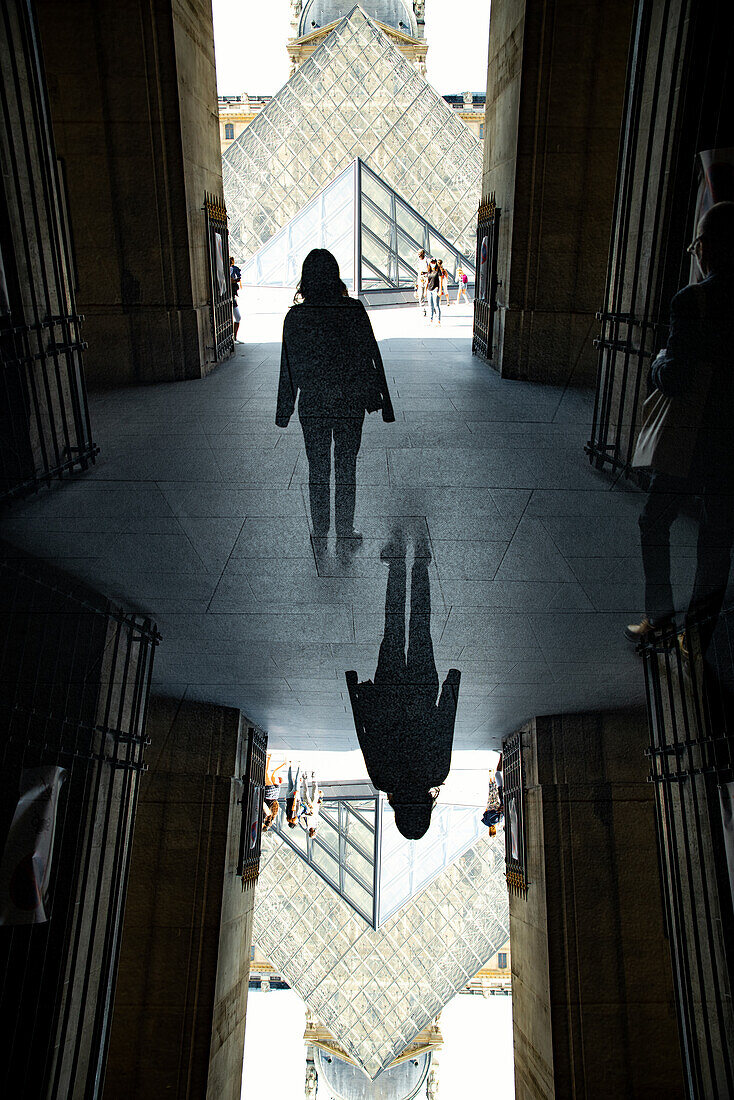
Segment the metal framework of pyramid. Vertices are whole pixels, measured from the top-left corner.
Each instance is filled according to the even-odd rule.
[[[452,283],[456,284],[459,267],[465,272],[470,283],[474,283],[474,264],[358,158],[313,198],[243,266],[242,277],[243,285],[294,287],[298,281],[303,260],[312,248],[326,248],[334,254],[339,264],[341,276],[348,288],[369,299],[384,297],[384,292],[401,291],[411,296],[416,285],[419,249],[442,260]]]
[[[227,149],[223,158],[224,193],[229,217],[230,246],[242,264],[282,228],[329,182],[358,157],[465,255],[474,255],[477,204],[481,188],[483,145],[420,74],[358,6],[351,11]]]
[[[434,809],[428,834],[419,842],[405,840],[396,828],[393,812],[382,793],[367,782],[322,782],[324,798],[316,836],[310,839],[304,827],[289,828],[280,815],[275,826],[283,840],[362,917],[375,929],[379,928],[479,839],[484,831],[477,807],[439,804]]]
[[[505,943],[509,934],[509,913],[502,840],[483,838],[442,871],[431,883],[376,931],[291,848],[272,832],[264,836],[253,923],[253,941],[371,1080],[378,1076]]]

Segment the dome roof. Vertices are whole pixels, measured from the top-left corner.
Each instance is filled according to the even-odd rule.
[[[417,23],[410,0],[363,0],[359,5],[368,16],[381,23],[413,37],[417,37]],[[299,22],[298,36],[302,37],[345,17],[355,6],[355,0],[306,0]]]

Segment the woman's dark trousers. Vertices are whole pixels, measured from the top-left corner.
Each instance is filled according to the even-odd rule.
[[[696,573],[688,613],[689,618],[714,617],[719,614],[724,600],[729,576],[732,544],[734,540],[734,490],[725,479],[709,480],[703,485],[695,485],[685,480],[654,472],[645,506],[639,520],[645,581],[645,608],[648,618],[656,624],[673,618],[674,612],[670,573],[670,527],[687,503],[691,505],[697,496],[701,498],[699,520]]]
[[[301,423],[309,469],[309,493],[313,533],[317,536],[326,536],[330,526],[330,484],[332,439],[334,448],[335,493],[335,525],[337,536],[350,536],[353,530],[356,494],[356,464],[360,446],[364,414],[360,417],[330,418],[322,417],[301,417]]]

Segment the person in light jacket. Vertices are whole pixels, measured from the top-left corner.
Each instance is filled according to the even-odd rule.
[[[305,259],[295,300],[284,321],[276,420],[278,427],[287,427],[297,402],[309,469],[309,491],[313,536],[326,537],[330,527],[330,485],[332,440],[334,448],[335,496],[335,527],[338,540],[361,540],[361,535],[354,528],[357,459],[365,413],[381,409],[385,423],[395,419],[379,348],[363,303],[348,296],[335,257],[325,249],[313,249]]]

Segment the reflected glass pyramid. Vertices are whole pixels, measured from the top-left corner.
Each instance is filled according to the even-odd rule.
[[[481,188],[483,149],[480,141],[374,23],[357,7],[344,17],[316,51],[302,65],[223,154],[223,177],[231,246],[240,266],[281,229],[326,185],[358,157],[463,253],[474,256],[477,205]]]
[[[441,258],[454,284],[458,268],[462,267],[470,282],[474,281],[474,265],[367,166],[358,157],[302,209],[242,267],[242,285],[292,287],[297,284],[303,260],[312,248],[326,248],[337,257],[342,278],[349,289],[358,293],[388,290],[414,290],[417,276],[417,253],[421,248],[429,255]]]
[[[253,923],[253,941],[341,1045],[372,1079],[404,1052],[416,1035],[433,1021],[444,1006],[481,969],[509,937],[509,912],[502,839],[484,836],[375,931],[295,850],[271,832],[264,836]]]
[[[324,797],[316,837],[310,838],[300,824],[291,830],[281,814],[276,820],[276,830],[283,840],[362,917],[375,929],[379,928],[476,842],[485,831],[478,807],[438,804],[434,809],[429,830],[420,842],[405,840],[396,828],[393,812],[384,795],[367,782],[340,783],[324,782],[322,786]]]

